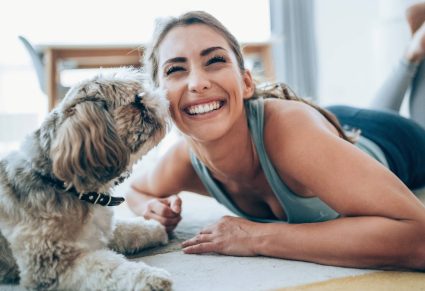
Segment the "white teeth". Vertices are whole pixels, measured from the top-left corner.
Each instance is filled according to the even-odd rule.
[[[220,108],[220,102],[218,101],[213,101],[213,102],[206,104],[197,105],[191,106],[187,109],[188,112],[193,115],[196,114],[200,114],[207,113]]]

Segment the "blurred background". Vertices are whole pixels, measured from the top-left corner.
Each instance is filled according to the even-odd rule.
[[[400,59],[410,36],[404,16],[406,7],[418,1],[398,0],[213,0],[157,0],[153,1],[133,0],[108,1],[104,0],[37,0],[7,0],[1,2],[0,17],[1,36],[0,55],[0,157],[18,147],[24,136],[38,127],[48,112],[52,101],[52,94],[59,98],[62,90],[80,80],[96,73],[99,66],[107,69],[109,65],[130,62],[119,55],[115,57],[103,55],[99,51],[127,50],[123,57],[140,54],[138,48],[148,43],[153,30],[155,19],[172,15],[177,15],[189,10],[204,10],[216,16],[245,46],[248,67],[254,71],[258,80],[271,82],[280,81],[288,83],[299,95],[312,98],[321,105],[344,104],[367,107],[381,83]],[[87,49],[97,47],[96,55],[85,57],[86,63],[79,62],[84,58],[64,53],[58,49]],[[39,58],[42,69],[35,64],[28,47],[29,43]],[[169,137],[164,143],[171,142]]]

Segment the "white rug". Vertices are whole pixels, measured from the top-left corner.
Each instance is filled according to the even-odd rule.
[[[262,257],[236,257],[216,255],[188,255],[181,252],[180,242],[196,234],[203,227],[216,221],[224,215],[231,215],[230,212],[211,198],[188,193],[182,193],[183,207],[182,214],[183,218],[169,244],[165,246],[146,250],[135,256],[131,257],[132,260],[141,260],[151,265],[167,269],[171,274],[175,291],[237,291],[241,290],[250,291],[273,290],[288,287],[300,286],[300,290],[303,290],[305,284],[325,282],[331,279],[356,276],[377,271],[327,266],[310,263]],[[116,216],[133,216],[125,204],[116,208]],[[0,285],[0,290],[9,291],[24,290],[17,286],[7,285]],[[425,197],[425,190],[422,191],[423,202]]]

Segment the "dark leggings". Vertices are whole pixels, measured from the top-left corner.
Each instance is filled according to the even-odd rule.
[[[360,129],[362,135],[376,143],[383,151],[387,159],[390,170],[394,173],[411,189],[416,189],[425,185],[425,129],[412,120],[403,117],[393,112],[387,111],[380,111],[365,109],[361,109],[348,106],[331,106],[326,108],[336,115],[341,124],[354,128]]]

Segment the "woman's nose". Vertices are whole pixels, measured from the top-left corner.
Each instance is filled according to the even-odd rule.
[[[193,93],[200,93],[204,91],[209,89],[211,86],[210,80],[209,80],[207,75],[203,72],[198,71],[196,70],[192,70],[189,77],[188,86],[189,91]]]

